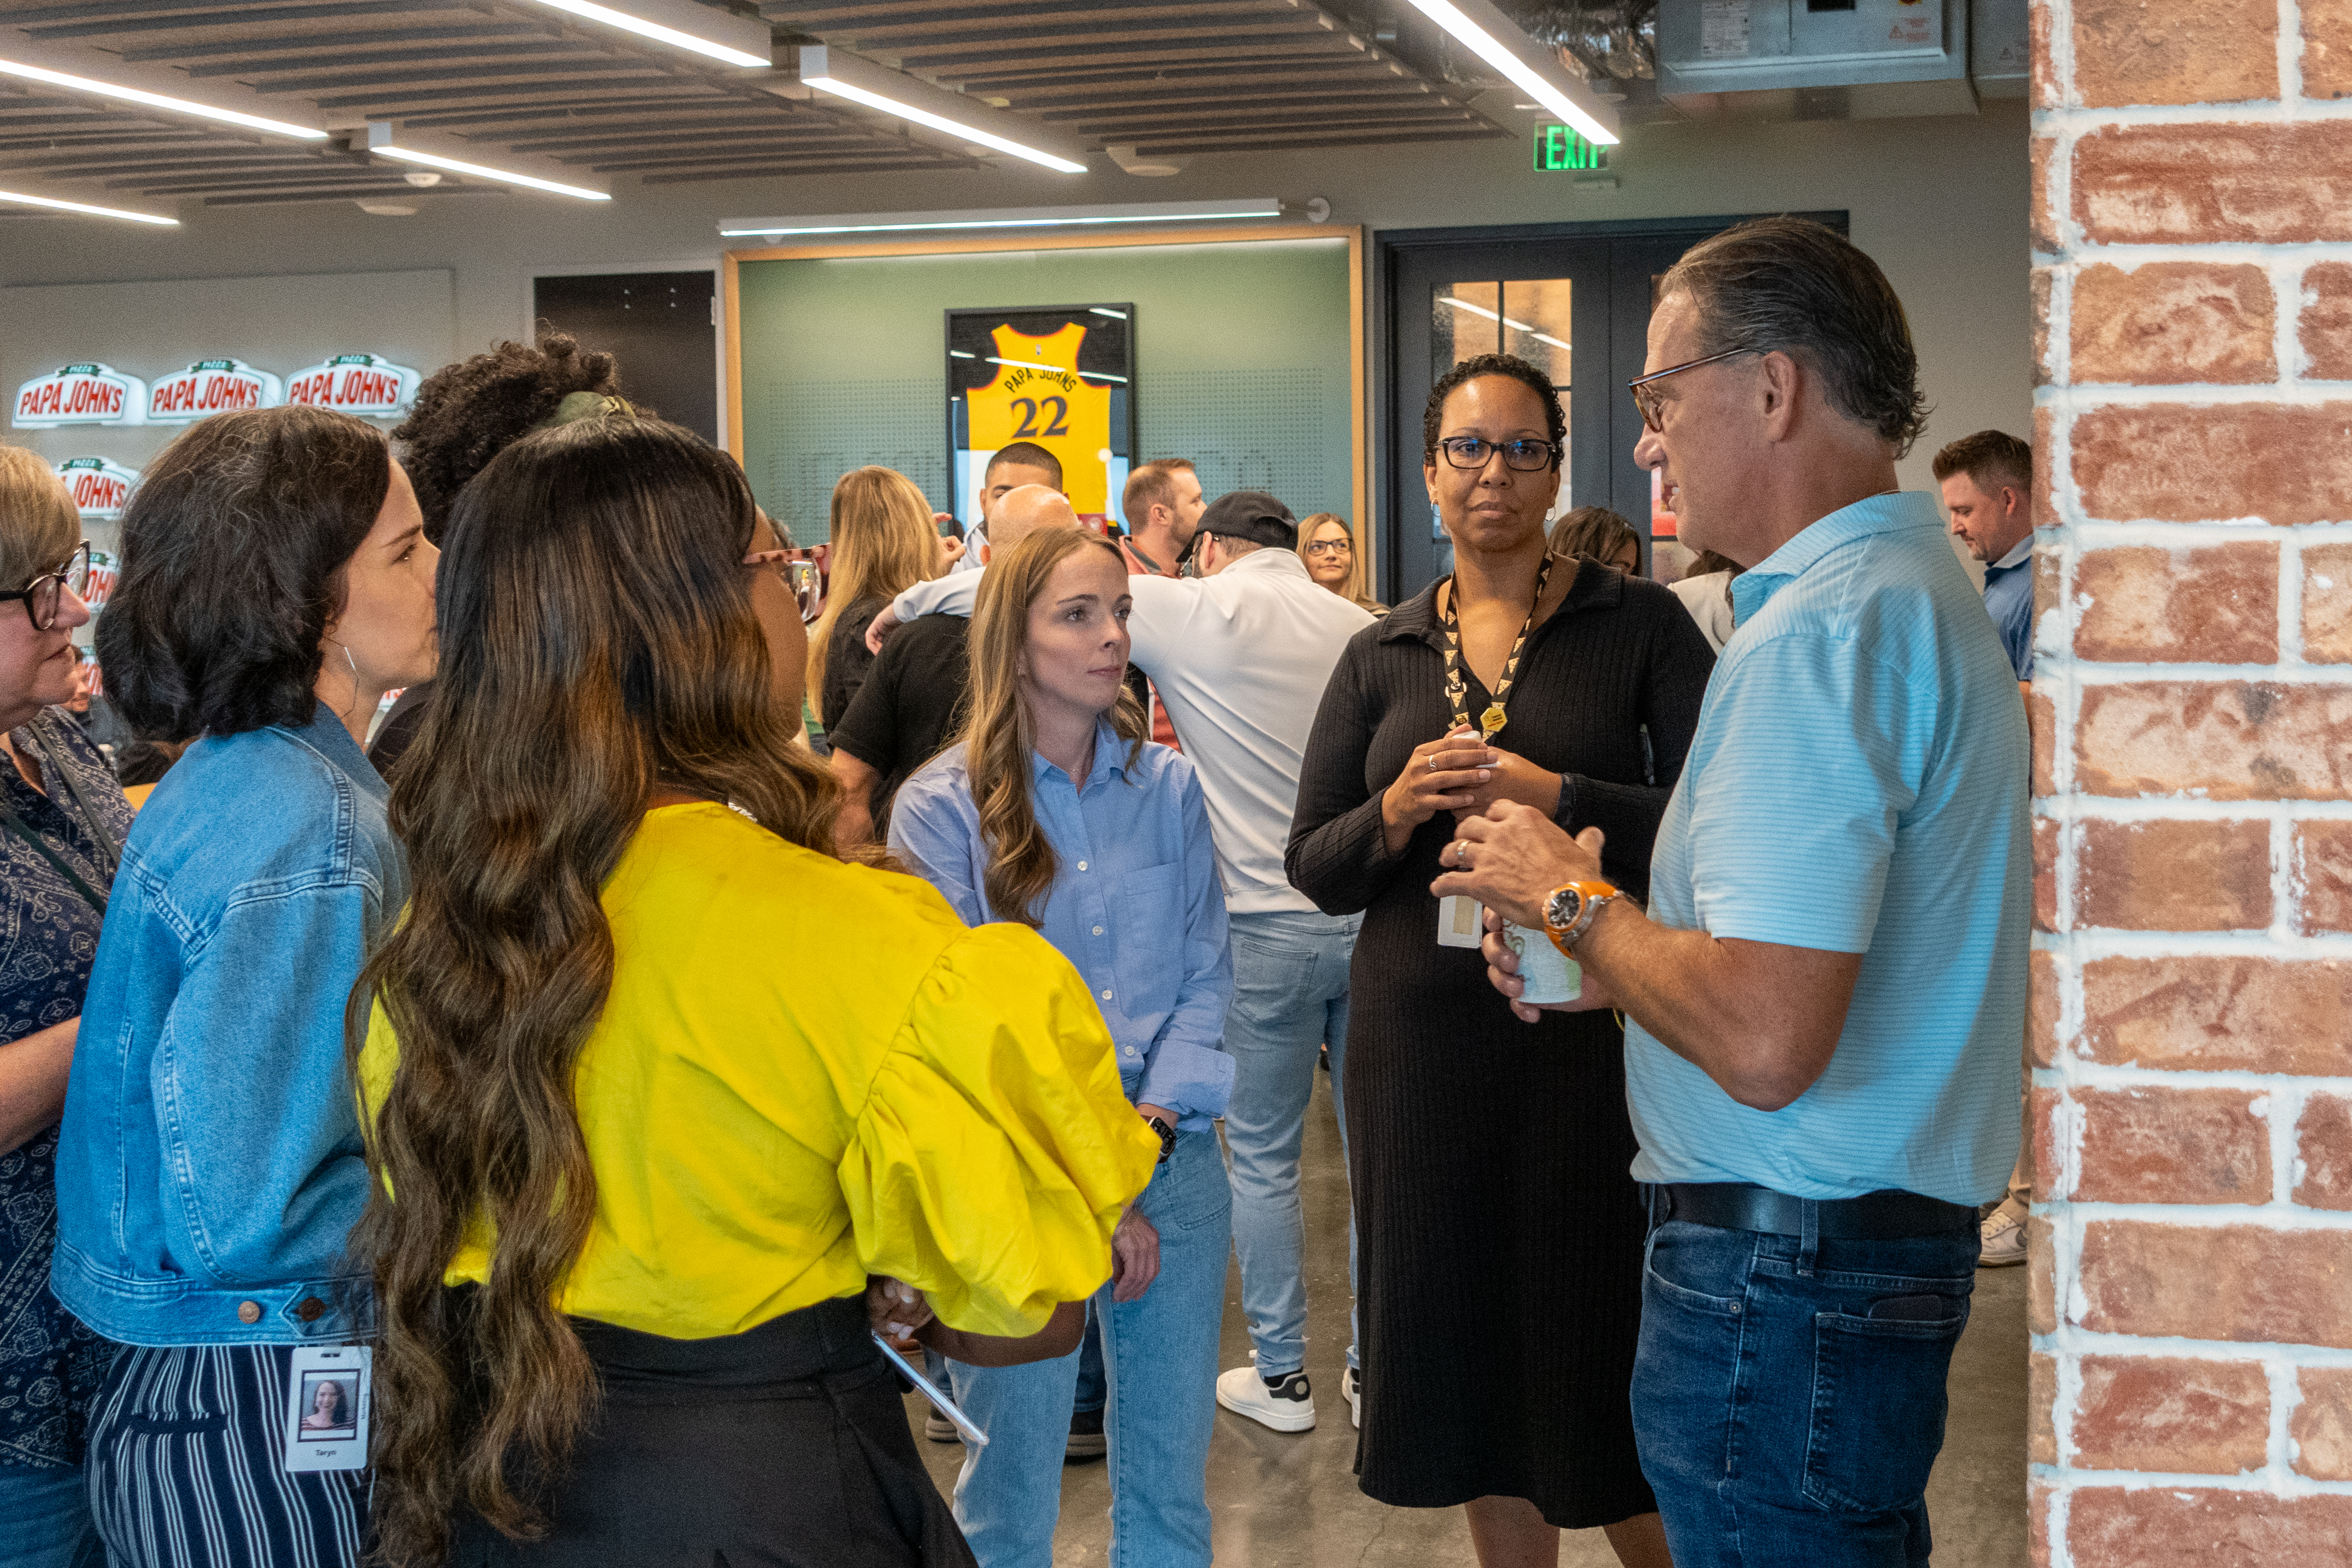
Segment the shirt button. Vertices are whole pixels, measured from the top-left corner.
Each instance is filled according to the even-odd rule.
[[[1131,1058],[1136,1056],[1138,1053],[1137,1049],[1133,1047],[1128,1047],[1125,1051],[1125,1055]]]
[[[295,1309],[296,1316],[305,1323],[315,1322],[326,1310],[325,1303],[316,1297],[304,1299]]]
[[[1092,934],[1098,937],[1105,934],[1103,926],[1097,925],[1092,928]]]
[[[1113,998],[1113,990],[1107,988],[1100,993],[1102,999],[1108,1000]]]
[[[236,1310],[236,1314],[240,1321],[247,1325],[257,1323],[263,1313],[263,1309],[258,1302],[249,1300],[241,1302]]]
[[[1085,860],[1080,860],[1077,864],[1076,868],[1080,871],[1086,871],[1088,868],[1088,862]]]

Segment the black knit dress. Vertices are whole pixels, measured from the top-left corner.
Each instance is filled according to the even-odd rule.
[[[1625,1110],[1621,1028],[1608,1011],[1517,1021],[1488,984],[1478,952],[1436,945],[1438,902],[1429,892],[1454,821],[1440,812],[1392,858],[1384,851],[1380,799],[1418,746],[1449,729],[1433,586],[1352,639],[1328,683],[1307,750],[1286,864],[1291,882],[1328,913],[1366,912],[1353,959],[1345,1096],[1359,1243],[1363,1397],[1357,1470],[1365,1493],[1396,1506],[1452,1506],[1488,1494],[1528,1498],[1553,1525],[1590,1529],[1655,1510],[1636,1458],[1628,1396],[1636,1345],[1644,1223],[1629,1168],[1636,1149]],[[1622,888],[1643,893],[1656,827],[1692,736],[1714,657],[1680,602],[1664,588],[1584,559],[1563,604],[1530,635],[1498,744],[1565,776],[1557,821],[1572,833],[1595,825],[1606,833],[1605,870]],[[1469,713],[1484,711],[1490,696],[1471,674]]]

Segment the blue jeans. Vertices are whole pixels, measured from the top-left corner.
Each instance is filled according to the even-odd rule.
[[[1657,1496],[1675,1568],[1918,1568],[1929,1561],[1930,1540],[1924,1489],[1944,1437],[1948,1362],[1968,1319],[1979,1242],[1976,1229],[1890,1240],[1819,1239],[1810,1258],[1798,1239],[1669,1220],[1650,1236],[1639,1344],[1631,1394],[1641,1467]]]
[[[89,1507],[87,1472],[82,1467],[40,1467],[0,1461],[0,1568],[95,1568],[105,1561]]]
[[[1225,1044],[1237,1067],[1224,1124],[1234,1201],[1234,1242],[1242,1277],[1242,1301],[1261,1372],[1273,1376],[1304,1367],[1308,1309],[1301,1266],[1304,1227],[1299,1193],[1299,1160],[1319,1047],[1328,1044],[1333,1111],[1341,1113],[1350,960],[1360,921],[1307,912],[1271,911],[1232,915],[1230,925],[1235,990],[1226,1023]],[[1347,1365],[1358,1366],[1353,1301],[1358,1248],[1351,1217],[1349,1238],[1351,1309]],[[1344,1173],[1347,1122],[1339,1115]]]
[[[1109,1393],[1105,1419],[1111,1497],[1111,1568],[1205,1568],[1211,1562],[1211,1521],[1205,1495],[1205,1469],[1215,1410],[1213,1389],[1230,1235],[1230,1194],[1213,1131],[1181,1133],[1169,1163],[1158,1171],[1137,1206],[1159,1231],[1160,1270],[1140,1301],[1114,1303],[1107,1284],[1091,1303],[1099,1322]],[[982,1369],[950,1363],[956,1399],[992,1439],[986,1447],[969,1448],[955,1490],[955,1515],[982,1568],[1049,1568],[1080,1352],[1015,1367]]]

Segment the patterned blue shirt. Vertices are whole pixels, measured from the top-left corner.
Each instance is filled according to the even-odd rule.
[[[2002,558],[1986,567],[1983,603],[1995,626],[2019,682],[2029,681],[2032,678],[2033,535],[2030,534]]]
[[[1625,1042],[1629,1105],[1641,1150],[1633,1172],[1645,1182],[1751,1183],[1796,1196],[1832,1200],[1892,1187],[1972,1205],[2001,1192],[2021,1141],[2018,1100],[2031,911],[2027,725],[2009,660],[1925,493],[1874,496],[1816,521],[1731,584],[1738,626],[1714,670],[1690,751],[1655,840],[1650,914],[1663,924],[1726,938],[1864,955],[1844,1026],[1826,1070],[1793,1104],[1769,1113],[1739,1105],[1701,1070],[1629,1020]]]
[[[1057,875],[1045,902],[1040,931],[1086,978],[1115,1042],[1129,1099],[1177,1111],[1180,1131],[1210,1131],[1231,1096],[1235,1067],[1222,1040],[1233,984],[1226,903],[1218,878],[1203,793],[1189,761],[1169,748],[1147,742],[1130,769],[1126,743],[1105,721],[1097,728],[1093,763],[1082,785],[1033,753],[1033,805],[1057,860]],[[971,792],[965,750],[959,744],[908,777],[893,807],[888,847],[908,868],[934,885],[969,926],[1008,917],[989,908],[982,888],[990,853]]]
[[[88,1413],[117,1350],[71,1317],[49,1289],[48,1278],[57,1225],[55,1174],[59,1128],[53,1125],[0,1157],[0,1462],[54,1467],[79,1464]],[[44,856],[9,831],[0,830],[0,1045],[14,1042],[80,1015],[98,943],[102,916]],[[111,858],[102,855],[57,768],[67,770],[118,852],[130,829],[132,813],[112,774],[77,722],[49,708],[10,736],[20,754],[40,760],[48,795],[34,789],[0,759],[0,789],[13,813],[98,893],[107,891]]]

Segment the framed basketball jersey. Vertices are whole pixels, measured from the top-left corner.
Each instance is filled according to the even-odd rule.
[[[1064,488],[1080,519],[1098,528],[1105,521],[1120,521],[1118,508],[1135,447],[1134,306],[1129,303],[946,311],[950,448],[956,514],[969,528],[981,521],[979,500],[988,463],[998,450],[1020,441],[1050,452],[1061,464]]]

